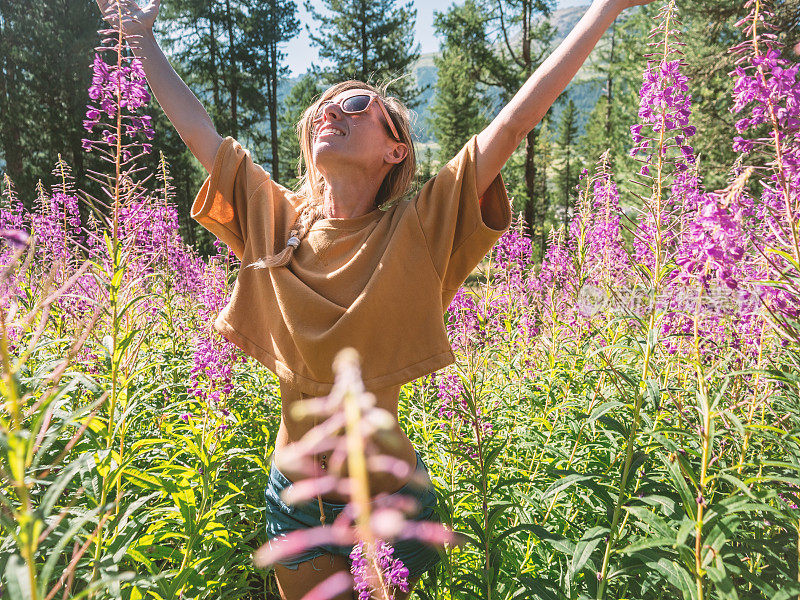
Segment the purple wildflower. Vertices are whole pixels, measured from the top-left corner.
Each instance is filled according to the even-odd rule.
[[[382,540],[377,540],[377,546],[376,551],[380,569],[385,582],[392,590],[396,588],[403,592],[409,592],[408,578],[409,572],[400,559],[392,557],[395,548]],[[364,551],[364,542],[358,542],[353,548],[350,554],[351,564],[350,570],[354,580],[354,589],[358,594],[358,600],[369,600],[371,596],[371,586],[369,582],[367,557]]]
[[[702,197],[702,204],[695,221],[690,226],[686,238],[686,244],[675,261],[683,268],[686,275],[699,277],[705,285],[712,276],[716,276],[731,289],[736,289],[738,285],[733,276],[733,267],[744,255],[747,241],[741,226],[741,215],[730,211],[720,200],[716,194],[708,193]]]
[[[619,285],[626,276],[631,263],[624,249],[620,225],[620,211],[618,190],[609,173],[602,172],[594,181],[594,206],[592,223],[587,224],[586,237],[586,266],[590,274],[590,282],[597,285]]]
[[[122,66],[108,65],[97,52],[92,64],[93,72],[92,83],[88,90],[89,97],[98,105],[87,105],[86,118],[83,123],[84,129],[90,133],[100,128],[102,141],[87,139],[82,139],[82,146],[88,153],[97,145],[113,146],[117,145],[116,120],[119,111],[123,122],[121,133],[132,140],[142,130],[148,140],[154,139],[154,131],[151,126],[151,117],[136,115],[136,111],[148,103],[150,98],[141,61],[137,58],[126,54],[120,49],[122,56]],[[123,141],[123,162],[133,157],[130,151],[131,143]],[[142,153],[146,154],[152,152],[152,145],[144,143],[140,145]],[[103,48],[103,50],[118,50],[116,45],[112,48]]]

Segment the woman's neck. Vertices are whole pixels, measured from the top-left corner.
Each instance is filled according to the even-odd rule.
[[[334,175],[325,177],[325,186],[323,196],[323,213],[325,218],[354,218],[365,215],[375,209],[375,199],[387,172],[382,171],[369,174],[363,173],[355,174],[338,172]]]

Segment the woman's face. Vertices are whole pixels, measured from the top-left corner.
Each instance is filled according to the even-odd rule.
[[[388,132],[385,118],[377,100],[373,101],[366,111],[354,114],[344,113],[339,105],[341,99],[359,92],[370,93],[369,90],[352,89],[344,91],[329,99],[331,103],[325,105],[320,119],[314,123],[312,143],[312,158],[317,169],[324,175],[331,172],[331,169],[349,167],[370,172],[401,162],[407,152],[406,145],[396,141]]]

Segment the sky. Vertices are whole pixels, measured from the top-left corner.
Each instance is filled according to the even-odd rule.
[[[287,62],[294,76],[302,74],[309,67],[312,62],[318,61],[318,54],[316,48],[312,48],[305,24],[311,24],[310,16],[303,6],[302,0],[297,0],[300,23],[302,32],[285,45],[285,50],[287,54]],[[417,10],[417,32],[416,37],[421,46],[421,53],[439,51],[439,40],[434,36],[433,19],[433,12],[446,10],[450,5],[455,4],[454,0],[413,0]],[[587,4],[589,0],[558,0],[557,4],[558,8],[565,8],[578,5]],[[313,2],[318,6],[322,6],[322,2]]]

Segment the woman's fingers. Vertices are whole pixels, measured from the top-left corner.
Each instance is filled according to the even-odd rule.
[[[102,1],[105,6],[100,8],[106,14],[118,15],[121,9],[123,16],[131,14],[139,10],[139,6],[135,2],[127,0],[123,0],[116,2],[109,0],[98,0],[98,4]]]
[[[121,12],[124,21],[128,21],[135,14],[139,12],[138,6],[136,7],[136,11],[132,10],[130,6],[126,5],[126,3],[120,3],[118,7],[115,3],[109,2],[104,13],[104,18],[107,20],[112,19],[116,23]]]

